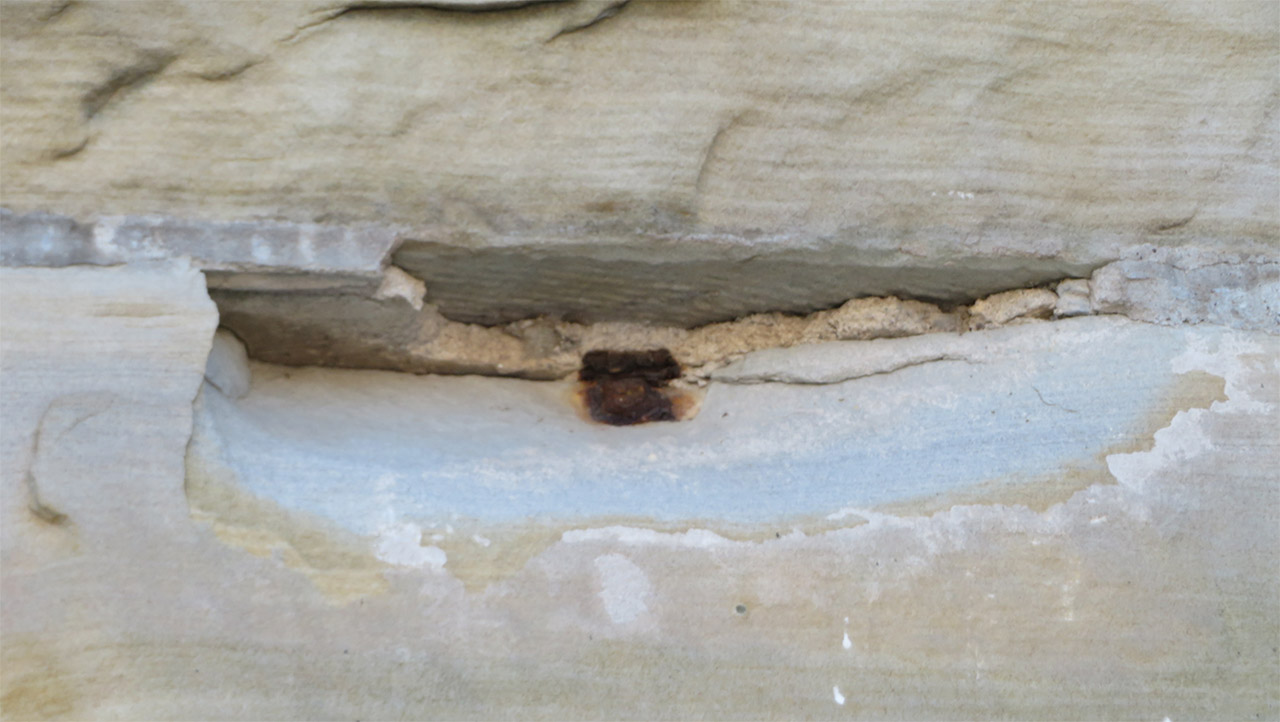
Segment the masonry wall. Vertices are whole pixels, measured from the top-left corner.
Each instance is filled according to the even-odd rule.
[[[6,719],[651,718],[1274,718],[1280,715],[1280,439],[1280,10],[1272,3],[792,3],[755,1],[115,2],[0,2],[0,714]],[[594,420],[579,369],[588,351],[669,351],[680,371],[651,388],[680,420],[611,427]]]

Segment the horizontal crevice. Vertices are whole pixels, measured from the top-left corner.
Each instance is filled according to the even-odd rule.
[[[283,365],[390,370],[417,373],[490,375],[549,380],[564,378],[578,371],[584,354],[599,350],[668,350],[686,371],[685,379],[705,379],[716,369],[754,351],[830,341],[903,337],[942,332],[956,333],[1089,312],[1088,281],[1073,278],[1072,283],[1003,292],[968,305],[942,306],[919,300],[885,296],[859,298],[807,315],[772,311],[694,327],[627,321],[581,323],[543,315],[491,326],[453,321],[431,302],[414,307],[416,295],[375,297],[375,293],[265,292],[218,289],[211,292],[220,309],[222,325],[242,339],[252,359]]]

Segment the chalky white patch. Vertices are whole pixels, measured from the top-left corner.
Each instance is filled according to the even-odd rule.
[[[375,548],[375,553],[378,559],[393,565],[437,571],[443,569],[447,561],[447,554],[436,546],[425,546],[421,544],[422,530],[418,525],[410,523],[401,523],[384,529],[378,536]]]
[[[600,528],[572,530],[565,532],[562,536],[562,541],[569,543],[577,543],[599,541],[608,541],[631,545],[651,545],[675,547],[707,548],[738,543],[705,529],[691,529],[682,533],[668,533],[643,528],[620,526],[609,526]]]
[[[1201,371],[1224,378],[1227,401],[1216,401],[1207,409],[1191,409],[1177,413],[1169,426],[1154,433],[1154,445],[1149,451],[1109,455],[1106,461],[1109,470],[1120,484],[1140,492],[1145,488],[1146,483],[1166,470],[1213,449],[1203,423],[1209,415],[1225,413],[1268,413],[1272,404],[1253,398],[1243,378],[1248,362],[1242,356],[1264,352],[1259,345],[1230,334],[1218,336],[1192,336],[1186,350],[1171,360],[1171,370],[1179,374]]]
[[[394,266],[389,266],[385,269],[382,281],[374,296],[377,300],[386,300],[396,298],[402,299],[416,310],[422,311],[426,292],[425,282]]]
[[[608,615],[614,624],[626,624],[634,621],[641,615],[648,611],[648,599],[652,597],[653,591],[652,584],[644,571],[628,558],[620,554],[608,554],[595,558],[595,564],[600,584],[599,596]]]

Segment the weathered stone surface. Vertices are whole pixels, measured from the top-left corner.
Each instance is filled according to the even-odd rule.
[[[1167,250],[1153,249],[1141,258],[1122,260],[1099,269],[1092,278],[1091,295],[1093,307],[1099,312],[1123,314],[1132,318],[1169,325],[1203,323],[1221,324],[1246,329],[1280,331],[1280,255],[1226,258],[1202,249]]]
[[[1280,250],[1280,28],[1274,3],[857,3],[456,0],[304,0],[276,2],[0,0],[0,681],[4,719],[1272,718],[1280,711],[1280,488]],[[571,376],[587,350],[664,347],[683,364],[692,419],[621,429],[586,421]]]
[[[449,12],[444,3],[360,5],[319,0],[212,8],[201,2],[5,3],[5,202],[24,210],[171,214],[224,220],[285,217],[294,220],[393,221],[419,225],[429,241],[527,237],[559,240],[650,237],[701,229],[827,238],[915,240],[936,254],[938,241],[969,241],[988,250],[1012,240],[1023,254],[1092,257],[1098,236],[1258,238],[1275,232],[1275,183],[1276,27],[1270,3],[1239,2],[1215,12],[1194,1],[1125,7],[968,5],[823,3],[799,9],[784,2],[630,3],[608,22],[548,42],[576,9],[560,2],[485,13]]]
[[[192,405],[217,318],[200,274],[183,263],[124,269],[0,269],[0,374],[0,468],[0,593],[4,603],[0,618],[0,708],[7,720],[110,715],[108,699],[78,677],[82,674],[117,674],[95,662],[121,655],[131,642],[155,633],[169,636],[181,629],[182,598],[215,597],[205,586],[210,577],[183,569],[189,547],[199,536],[192,527],[183,490],[184,454],[191,433]],[[136,712],[129,717],[166,715]]]
[[[574,522],[602,517],[664,523],[801,524],[850,506],[868,507],[968,488],[992,480],[1037,482],[1066,468],[1105,476],[1104,453],[1137,446],[1168,420],[1152,416],[1172,404],[1207,406],[1221,395],[1221,379],[1171,376],[1170,367],[1191,341],[1178,331],[1105,316],[995,330],[813,345],[760,351],[714,374],[700,413],[688,422],[617,428],[584,422],[572,401],[573,384],[254,366],[253,393],[238,402],[206,389],[192,451],[200,462],[233,469],[238,485],[290,508],[325,516],[362,535],[411,521],[422,525],[515,523],[532,519]],[[1261,352],[1280,348],[1270,336],[1255,338]],[[935,440],[964,439],[965,455]],[[1222,331],[1203,331],[1203,344],[1219,344]]]
[[[39,428],[38,482],[68,522],[51,525],[20,504],[4,504],[3,702],[6,717],[233,718],[365,717],[538,718],[805,717],[1266,717],[1276,705],[1278,499],[1270,470],[1280,463],[1276,337],[1220,328],[1167,328],[1102,317],[1018,325],[990,331],[808,347],[767,354],[805,386],[759,375],[756,385],[713,383],[701,414],[692,421],[616,430],[577,419],[553,383],[254,366],[251,392],[236,401],[205,385],[190,446],[185,432],[214,317],[193,273],[178,270],[64,269],[4,272],[5,499],[28,498],[20,473]],[[717,481],[717,457],[696,454],[727,444],[778,466],[735,494]],[[778,479],[804,480],[808,462],[836,466],[848,464],[819,494],[796,494]],[[966,359],[921,362],[921,343]],[[84,292],[54,291],[49,277],[73,278]],[[511,499],[548,513],[509,517]],[[76,399],[40,417],[49,400],[70,391]],[[844,455],[811,454],[825,439],[845,448]],[[873,368],[849,369],[863,355],[882,358]],[[570,478],[546,471],[577,458]],[[98,393],[120,399],[99,414]]]
[[[394,264],[425,280],[430,298],[449,319],[489,325],[543,315],[582,323],[616,321],[688,326],[728,320],[759,312],[807,313],[837,306],[850,298],[891,295],[951,304],[966,303],[993,292],[1089,274],[1101,261],[1099,256],[1082,263],[1065,258],[993,258],[985,251],[975,253],[976,258],[953,252],[948,242],[917,257],[856,242],[797,243],[794,239],[755,239],[739,241],[693,238],[660,245],[588,243],[573,246],[532,244],[473,249],[407,241],[394,256]]]
[[[219,328],[214,337],[205,370],[205,380],[229,398],[240,398],[248,393],[251,383],[248,355],[242,343],[231,332]]]
[[[1124,7],[922,3],[891,4],[750,2],[507,3],[234,3],[173,2],[5,2],[0,116],[5,128],[1,204],[14,210],[65,213],[90,223],[101,214],[195,220],[384,226],[404,241],[395,262],[426,283],[444,314],[457,320],[496,323],[547,313],[577,320],[633,320],[694,325],[762,311],[808,312],[864,295],[897,295],[960,302],[998,291],[1083,275],[1140,244],[1273,252],[1277,235],[1277,26],[1270,2],[1237,2],[1213,12],[1194,0]],[[294,246],[283,239],[267,246],[287,265]],[[235,248],[239,239],[203,245]]]
[[[413,373],[480,374],[556,380],[578,371],[583,354],[595,349],[670,349],[681,364],[696,369],[718,366],[732,358],[754,350],[831,340],[886,338],[959,330],[963,325],[959,315],[922,302],[892,298],[853,299],[837,308],[801,317],[778,313],[760,314],[691,329],[628,323],[577,324],[540,317],[494,328],[449,321],[433,306],[414,309],[399,296],[382,300],[318,293],[251,293],[215,292],[223,325],[243,340],[253,358],[293,366],[321,366],[408,371]],[[416,298],[416,288],[406,294]]]
[[[219,286],[265,290],[251,280],[274,273],[284,276],[276,285],[295,291],[289,277],[307,274],[327,281],[324,287],[330,287],[343,278],[349,283],[378,278],[397,243],[396,229],[370,224],[358,227],[311,224],[260,222],[218,222],[152,217],[103,217],[85,224],[66,216],[46,213],[17,214],[0,208],[0,261],[6,266],[62,267],[76,265],[111,265],[187,257],[219,281]]]
[[[1055,317],[1070,317],[1090,314],[1092,309],[1090,282],[1086,279],[1068,279],[1059,283],[1054,289],[1057,295],[1053,313]]]

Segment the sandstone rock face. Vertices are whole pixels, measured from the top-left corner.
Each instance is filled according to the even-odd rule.
[[[1141,243],[1162,247],[1202,241],[1239,251],[1274,252],[1277,233],[1277,28],[1271,4],[1240,2],[1219,13],[1194,0],[1113,8],[986,3],[821,3],[799,8],[784,2],[477,3],[236,3],[233,8],[173,0],[143,3],[4,3],[3,204],[18,212],[49,211],[91,222],[103,214],[173,218],[168,230],[181,236],[188,219],[389,227],[402,241],[395,263],[425,281],[432,300],[455,320],[489,323],[548,313],[578,320],[636,320],[693,325],[763,311],[807,312],[862,295],[901,295],[955,301],[1087,273]],[[218,236],[196,233],[197,257],[249,246],[243,233],[226,227]],[[290,267],[305,242],[282,237],[249,252]]]
[[[0,718],[15,719],[1273,718],[1280,709],[1280,488],[1280,157],[1280,28],[1274,4],[826,3],[610,0],[305,0],[270,2],[0,0]],[[680,421],[613,427],[592,421],[580,369],[588,351],[668,351]]]
[[[210,350],[214,313],[190,269],[11,270],[4,274],[5,423],[4,705],[8,717],[292,718],[329,716],[556,717],[795,717],[1061,716],[1064,708],[1111,716],[1263,715],[1275,702],[1276,489],[1267,470],[1279,463],[1275,335],[1214,327],[1166,328],[1104,317],[1037,322],[961,335],[944,333],[765,352],[724,370],[694,421],[625,429],[594,427],[573,415],[557,386],[543,382],[277,367],[240,361],[223,336],[190,421],[202,357]],[[237,399],[217,386],[249,372],[251,390]],[[54,276],[75,284],[53,301],[45,290]]]
[[[875,240],[889,255],[958,244],[951,256],[1011,243],[1024,255],[1094,259],[1099,234],[1123,241],[1146,237],[1255,239],[1274,231],[1276,66],[1274,9],[1266,3],[1235,3],[1222,13],[1195,2],[1081,10],[1043,5],[905,3],[881,7],[852,3],[632,3],[583,32],[555,35],[579,20],[572,3],[548,3],[479,13],[450,11],[448,3],[354,3],[314,0],[214,8],[203,2],[5,3],[5,184],[8,205],[19,209],[313,221],[410,223],[423,240],[472,247],[490,237],[565,242],[648,239],[715,232],[731,239],[788,236],[799,242]]]

